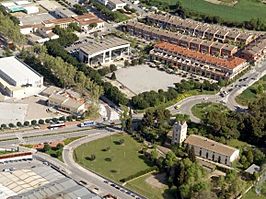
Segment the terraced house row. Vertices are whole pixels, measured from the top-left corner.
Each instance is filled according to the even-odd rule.
[[[230,43],[232,42],[238,45],[246,45],[253,41],[256,37],[256,35],[244,31],[221,27],[217,27],[216,25],[212,25],[200,22],[198,22],[188,19],[182,19],[176,16],[170,15],[151,14],[146,17],[147,23],[155,26],[167,29],[172,31],[176,31],[181,33],[213,41],[218,41],[224,43]]]
[[[266,57],[266,34],[262,35],[245,47],[241,53],[241,57],[250,61],[254,61],[255,62],[259,61],[264,58]]]
[[[205,40],[198,38],[192,37],[187,35],[183,35],[179,33],[170,31],[155,27],[149,26],[139,22],[135,21],[135,22],[132,21],[127,23],[126,27],[126,31],[133,35],[142,37],[147,40],[150,40],[163,41],[175,44],[182,47],[201,52],[202,53],[210,54],[216,56],[228,57],[234,55],[238,50],[237,46],[232,45],[228,44],[211,41]]]
[[[154,46],[154,49],[150,51],[150,56],[151,60],[156,61],[169,65],[174,68],[176,68],[196,74],[210,78],[216,80],[222,80],[222,79],[226,80],[231,79],[248,67],[246,60],[236,57],[230,57],[226,59],[216,57],[206,54],[181,47],[177,45],[166,42],[160,42]]]

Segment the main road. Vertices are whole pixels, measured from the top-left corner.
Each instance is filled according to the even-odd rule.
[[[92,130],[87,130],[77,133],[81,136],[86,136],[72,142],[64,147],[62,156],[64,163],[46,154],[37,152],[33,155],[37,159],[48,162],[59,170],[75,180],[82,183],[85,186],[97,194],[102,196],[107,194],[111,194],[115,196],[120,199],[128,199],[133,198],[132,194],[136,197],[143,198],[132,191],[126,189],[121,186],[102,177],[82,167],[75,162],[73,156],[73,150],[80,145],[88,142],[108,136],[121,132],[119,130],[111,129],[90,129]],[[55,139],[59,140],[60,138],[52,135],[45,136],[39,136],[31,140],[25,140],[26,143],[37,143],[45,141],[48,142]],[[9,140],[7,145],[16,145],[18,144],[17,140]],[[20,147],[20,151],[28,151],[29,149],[24,147]],[[5,142],[1,142],[1,146],[5,146]],[[61,138],[62,139],[63,134]]]
[[[260,64],[259,64],[255,67],[242,76],[241,78],[229,85],[221,89],[221,92],[226,91],[224,92],[228,93],[223,96],[219,93],[214,95],[200,95],[189,97],[169,107],[168,108],[173,115],[180,113],[189,115],[191,120],[194,122],[199,123],[200,119],[194,116],[191,110],[194,105],[205,102],[221,103],[228,107],[231,110],[235,110],[239,111],[247,109],[247,107],[239,105],[235,100],[236,97],[240,94],[247,88],[253,84],[266,74],[266,61],[265,61]]]

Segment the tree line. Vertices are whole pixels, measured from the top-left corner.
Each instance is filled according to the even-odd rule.
[[[25,40],[24,36],[20,33],[20,29],[18,25],[19,23],[18,19],[15,17],[6,12],[4,7],[2,6],[0,6],[0,34],[2,34],[6,37],[8,38],[16,44],[18,44],[19,45],[24,43],[25,41]]]
[[[168,102],[175,99],[180,95],[192,90],[196,90],[200,92],[207,91],[216,91],[220,88],[218,84],[216,83],[211,83],[207,81],[205,81],[202,83],[198,82],[194,80],[183,80],[179,83],[175,83],[175,87],[171,87],[166,91],[159,89],[158,92],[154,91],[149,91],[141,93],[133,97],[130,101],[130,105],[135,109],[145,109],[149,107],[154,107],[159,105],[160,104]]]
[[[103,87],[103,95],[104,95],[113,102],[118,105],[125,105],[128,103],[128,99],[126,97],[119,89],[108,82],[104,82],[100,73],[96,70],[90,67],[83,63],[81,63],[74,57],[67,52],[63,47],[71,44],[74,43],[77,39],[71,31],[73,31],[71,29],[63,30],[59,29],[58,27],[56,31],[60,36],[60,38],[55,40],[51,40],[44,43],[47,49],[48,54],[55,57],[59,57],[67,63],[71,64],[73,66],[79,71],[81,72],[92,81],[99,86]],[[112,65],[111,67],[110,65],[110,71],[113,70],[113,72],[116,68],[117,67]]]
[[[66,62],[60,57],[55,57],[48,54],[45,46],[36,45],[30,49],[24,50],[20,53],[19,57],[24,60],[24,62],[31,66],[34,69],[43,75],[46,79],[46,81],[52,81],[55,85],[66,88],[75,88],[78,92],[84,93],[89,92],[93,100],[98,100],[102,93],[102,87],[96,84],[81,71],[77,70],[77,68],[70,64]]]
[[[120,22],[124,21],[128,19],[128,17],[119,11],[112,11],[104,5],[94,0],[90,1],[90,3],[99,11],[105,16],[109,19],[115,22]]]

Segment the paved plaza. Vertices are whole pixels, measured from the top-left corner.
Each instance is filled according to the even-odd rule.
[[[155,68],[152,68],[146,65],[142,65],[138,66],[134,66],[126,68],[122,68],[117,71],[116,72],[116,76],[117,80],[134,93],[137,94],[141,93],[145,91],[155,90],[156,91],[159,89],[167,90],[168,87],[174,86],[174,83],[176,83],[180,82],[183,78],[177,75],[173,74],[169,74],[164,71],[161,71]]]

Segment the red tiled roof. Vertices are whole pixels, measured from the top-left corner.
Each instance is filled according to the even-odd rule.
[[[227,59],[224,59],[216,57],[210,55],[195,51],[172,44],[165,42],[161,42],[157,44],[156,43],[155,48],[161,49],[172,52],[175,52],[189,58],[192,58],[202,62],[209,63],[215,65],[216,65],[227,68],[232,69],[245,62],[245,60],[237,57],[231,57]]]

